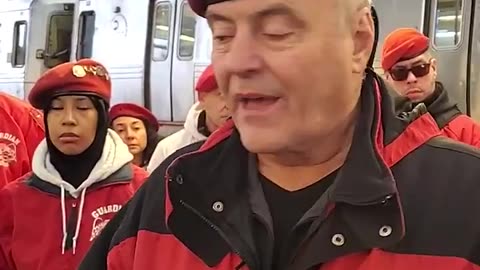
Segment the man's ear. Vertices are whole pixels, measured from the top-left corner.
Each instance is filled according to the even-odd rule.
[[[365,7],[355,12],[353,24],[354,34],[353,32],[354,49],[352,57],[353,63],[353,73],[362,73],[367,65],[371,55],[373,48],[375,32],[375,29],[372,16],[371,11],[369,7]]]

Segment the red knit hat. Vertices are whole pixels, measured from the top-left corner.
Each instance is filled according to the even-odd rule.
[[[201,75],[197,82],[196,87],[195,89],[199,92],[209,92],[218,88],[218,87],[213,69],[212,65],[209,65],[204,71]]]
[[[391,69],[394,65],[400,61],[407,60],[415,57],[420,55],[428,50],[429,46],[429,38],[424,35],[413,28],[401,28],[394,31],[387,36],[384,42],[382,53],[382,60],[381,62],[383,70],[387,71]]]
[[[31,90],[28,97],[29,102],[35,107],[41,109],[45,107],[52,97],[59,95],[72,94],[88,94],[97,96],[109,103],[111,96],[111,81],[108,73],[106,69],[102,64],[90,59],[83,59],[77,62],[69,62],[61,64],[45,72],[37,81]]]
[[[137,118],[145,121],[151,125],[157,132],[160,126],[156,118],[150,111],[143,107],[135,104],[129,103],[120,103],[122,104],[117,104],[111,107],[109,114],[110,120],[112,123],[117,117],[125,116]]]

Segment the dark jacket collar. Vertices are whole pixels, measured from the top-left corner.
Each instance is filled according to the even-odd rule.
[[[456,103],[449,99],[448,94],[444,87],[442,83],[436,82],[435,86],[435,90],[431,97],[426,100],[425,103],[430,114],[432,115],[440,129],[442,129],[450,122],[456,117],[462,114]]]
[[[212,266],[221,259],[224,254],[221,250],[205,250],[201,243],[207,241],[213,242],[214,235],[208,235],[209,239],[199,239],[200,236],[188,237],[193,228],[185,223],[189,216],[185,211],[195,214],[223,228],[230,228],[221,224],[231,223],[244,215],[243,209],[248,202],[249,196],[249,153],[242,145],[238,131],[234,129],[233,122],[228,122],[224,127],[213,133],[199,151],[184,155],[174,160],[167,170],[166,176],[168,180],[167,188],[166,215],[167,223],[177,238]],[[396,185],[390,170],[382,158],[384,147],[395,139],[417,115],[411,114],[403,118],[397,117],[392,101],[382,80],[375,75],[370,73],[365,80],[361,95],[361,109],[351,148],[344,166],[340,169],[330,194],[333,202],[358,207],[382,203],[396,195]],[[403,235],[403,219],[399,204],[395,204],[394,223],[401,227],[396,240]],[[222,201],[223,211],[215,211],[214,204]],[[219,243],[225,243],[220,238]]]
[[[436,82],[434,91],[427,99],[422,102],[426,106],[428,111],[432,116],[440,129],[442,129],[450,123],[454,119],[458,116],[462,114],[456,103],[449,98],[448,93],[441,82]],[[396,94],[392,92],[395,97],[395,108],[398,115],[410,111],[420,103],[411,102],[405,97],[401,97]]]

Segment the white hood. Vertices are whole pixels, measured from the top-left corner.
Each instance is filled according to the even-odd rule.
[[[199,117],[203,110],[200,106],[199,102],[196,102],[190,109],[187,115],[184,125],[184,129],[187,134],[192,136],[194,141],[197,141],[204,140],[206,137],[198,131],[198,121]]]
[[[47,146],[46,139],[41,142],[34,153],[32,163],[32,171],[38,178],[49,183],[59,187],[61,192],[61,198],[60,200],[62,212],[62,227],[63,231],[62,250],[62,254],[65,254],[65,249],[67,237],[67,225],[65,199],[65,191],[75,198],[81,197],[78,210],[78,215],[75,234],[73,238],[73,254],[75,254],[77,241],[79,234],[86,191],[88,187],[107,178],[133,160],[133,156],[129,151],[128,146],[124,143],[117,133],[110,129],[107,133],[105,142],[102,154],[100,158],[85,181],[77,188],[62,179],[59,173],[50,162],[50,157]]]
[[[51,163],[47,147],[46,139],[43,140],[36,149],[33,156],[32,165],[32,170],[34,174],[42,180],[59,187],[63,186],[73,198],[78,198],[82,190],[89,187],[93,184],[102,181],[133,160],[133,156],[129,151],[128,147],[121,139],[117,133],[110,129],[109,128],[103,149],[103,153],[86,180],[77,188],[74,187],[69,183],[63,180],[58,172]]]

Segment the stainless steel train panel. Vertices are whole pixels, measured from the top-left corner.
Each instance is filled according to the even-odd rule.
[[[468,61],[470,21],[471,11],[470,12],[471,0],[432,0],[431,3],[429,27],[429,34],[433,56],[437,59],[438,63],[438,78],[445,86],[449,94],[450,98],[457,102],[460,108],[463,112],[467,112],[467,69]]]
[[[195,96],[193,81],[191,78],[194,73],[194,46],[196,35],[196,23],[198,18],[190,8],[186,0],[181,1],[177,1],[175,36],[174,51],[172,57],[172,83],[172,103],[173,109],[172,120],[175,122],[180,121],[184,121],[190,108],[194,102]]]
[[[175,18],[177,5],[175,0],[160,0],[156,2],[152,42],[151,69],[150,78],[145,78],[150,80],[150,84],[151,110],[160,121],[170,122],[172,119],[171,110],[172,112],[171,101],[171,85],[172,87],[171,75],[175,29]]]
[[[94,12],[94,31],[91,58],[100,62],[106,66],[110,74],[112,81],[112,104],[127,102],[135,103],[140,105],[144,105],[143,79],[144,69],[144,52],[146,44],[146,29],[148,13],[148,0],[92,0],[90,1],[80,1],[77,16],[86,12]],[[76,44],[78,45],[79,27],[77,25],[75,35]]]
[[[469,89],[470,91],[469,95],[470,99],[470,114],[475,120],[480,121],[480,55],[480,2],[475,0],[475,6],[471,10],[475,15],[473,21],[471,18],[471,22],[466,21],[465,23],[470,25],[471,29],[471,53],[467,63],[470,67]]]

